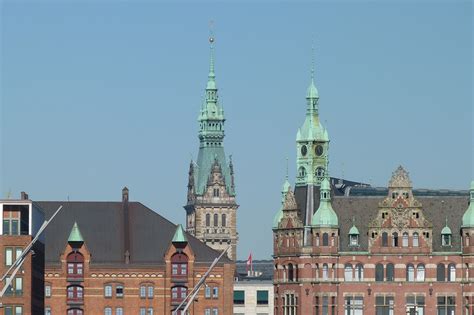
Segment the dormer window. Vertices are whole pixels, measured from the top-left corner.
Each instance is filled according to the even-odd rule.
[[[446,224],[444,228],[442,229],[441,234],[442,242],[442,246],[451,246],[452,237],[452,233],[451,230],[448,225],[448,220],[446,217]]]
[[[219,197],[219,188],[214,188],[213,191],[213,197]]]

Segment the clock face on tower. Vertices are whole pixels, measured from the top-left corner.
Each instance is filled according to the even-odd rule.
[[[307,149],[306,145],[303,145],[301,148],[301,152],[302,156],[305,156],[307,153]]]
[[[324,150],[322,145],[317,145],[315,148],[315,152],[317,156],[321,156],[323,154]]]

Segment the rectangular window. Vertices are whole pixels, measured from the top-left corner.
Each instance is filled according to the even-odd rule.
[[[45,284],[45,297],[51,297],[51,285],[47,284],[46,286]]]
[[[205,308],[205,315],[211,315],[211,309],[207,308],[206,310]]]
[[[218,298],[218,287],[213,287],[213,298]]]
[[[146,315],[146,308],[142,308],[144,307],[140,308],[140,315]]]
[[[178,264],[172,264],[172,275],[177,275],[178,273]]]
[[[23,314],[23,310],[22,306],[15,306],[15,315],[21,315]]]
[[[218,315],[218,309],[217,308],[213,308],[213,310],[212,315]]]
[[[392,296],[376,296],[376,306],[375,304],[376,310],[376,315],[394,315],[394,297]]]
[[[438,296],[437,299],[437,315],[455,315],[455,297],[453,296]]]
[[[6,247],[8,248],[5,248],[5,265],[7,266],[11,266],[13,263],[13,250],[14,249]]]
[[[211,288],[208,286],[206,286],[205,289],[205,298],[211,298]]]
[[[22,279],[21,277],[16,277],[15,280],[15,295],[17,296],[21,296],[23,292]]]
[[[17,259],[21,256],[23,249],[20,247],[16,247],[15,250],[15,259]]]
[[[153,308],[148,308],[148,312],[147,315],[153,315]]]
[[[45,315],[51,315],[51,308],[49,307],[45,307]]]
[[[14,291],[13,284],[14,286],[14,282],[11,282],[9,286],[6,290],[4,294],[6,295],[4,296],[13,296]],[[4,285],[6,285],[6,284],[9,279],[9,277],[6,277],[4,281]]]
[[[121,298],[123,297],[124,293],[124,289],[122,285],[117,285],[116,288],[116,297]]]
[[[181,275],[186,275],[187,273],[187,264],[181,264]]]
[[[234,293],[234,304],[237,305],[244,305],[245,303],[245,292],[241,290],[235,290]]]
[[[425,315],[424,311],[425,307],[425,297],[421,295],[408,295],[406,298],[406,306],[407,314],[412,315]]]
[[[148,286],[148,298],[150,298],[150,299],[154,297],[154,287],[152,286]]]
[[[11,235],[19,235],[19,222],[18,220],[12,219],[11,222]]]
[[[104,288],[104,296],[107,297],[112,297],[112,286],[110,285],[106,285]]]
[[[268,291],[266,290],[257,290],[257,305],[268,305]]]
[[[146,298],[146,287],[144,286],[140,286],[140,298]]]
[[[121,307],[117,307],[116,310],[116,315],[123,315],[123,308]]]
[[[3,220],[3,235],[10,235],[10,221],[8,220]]]
[[[104,310],[104,315],[112,315],[112,308],[108,307],[107,306]]]
[[[345,315],[363,315],[363,297],[361,296],[346,296],[345,299]]]

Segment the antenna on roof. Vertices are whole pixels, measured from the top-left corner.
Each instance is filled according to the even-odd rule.
[[[11,193],[12,195],[11,190],[11,189],[10,187],[6,195],[6,198],[9,199],[11,198]]]

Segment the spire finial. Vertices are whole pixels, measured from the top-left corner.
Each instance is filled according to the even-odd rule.
[[[286,179],[287,181],[289,176],[288,175],[289,171],[287,170],[289,169],[288,166],[288,156],[286,159]]]
[[[354,227],[355,225],[355,216],[352,217],[352,223]]]
[[[311,80],[314,84],[314,80],[315,64],[315,55],[314,40],[313,40],[311,48],[312,52],[311,53]]]
[[[212,19],[209,23],[209,34],[210,52],[210,65],[209,76],[212,77],[214,76],[214,42],[215,40],[213,32],[214,21]]]

